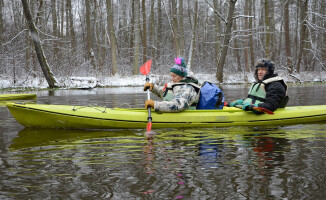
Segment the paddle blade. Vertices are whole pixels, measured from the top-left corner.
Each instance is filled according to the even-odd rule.
[[[151,131],[152,125],[152,123],[150,122],[148,122],[147,127],[147,131]]]
[[[140,72],[144,75],[148,75],[150,71],[151,67],[152,60],[151,59],[147,61],[140,67]]]
[[[254,107],[251,109],[258,111],[259,112],[263,112],[264,113],[273,115],[274,113],[271,111],[265,108],[261,107]]]

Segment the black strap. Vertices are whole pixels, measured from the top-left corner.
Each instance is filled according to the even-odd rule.
[[[249,94],[248,97],[249,98],[253,99],[252,100],[252,102],[254,105],[257,100],[261,102],[265,102],[265,98],[254,96]]]

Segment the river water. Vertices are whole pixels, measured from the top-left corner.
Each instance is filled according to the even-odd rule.
[[[200,129],[157,129],[147,138],[144,130],[75,130],[35,129],[26,129],[16,122],[6,107],[2,106],[0,110],[0,199],[215,199],[326,199],[326,123],[304,124],[276,127],[239,127]],[[142,107],[147,95],[139,88],[129,88],[99,88],[91,90],[72,90],[40,91],[36,92],[38,96],[37,103],[80,105],[97,105],[113,107]],[[290,101],[288,106],[325,104],[326,84],[313,84],[302,86],[290,86],[289,91]],[[223,86],[227,101],[245,97],[249,86]]]

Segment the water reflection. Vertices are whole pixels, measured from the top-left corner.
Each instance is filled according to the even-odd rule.
[[[12,140],[7,157],[6,171],[2,171],[1,185],[7,185],[4,190],[18,198],[51,198],[72,198],[147,199],[215,199],[223,197],[232,198],[255,198],[263,194],[278,199],[291,195],[294,199],[304,197],[309,197],[306,186],[312,183],[311,179],[303,179],[324,173],[323,162],[326,158],[325,151],[325,146],[326,137],[325,124],[308,125],[264,128],[235,127],[214,129],[188,129],[184,130],[170,129],[161,129],[149,135],[139,130],[108,130],[104,131],[39,129],[24,129]],[[318,180],[314,179],[310,189],[321,192],[323,188],[322,179]],[[300,195],[294,194],[295,190],[301,190]],[[325,159],[317,161],[316,157],[321,156]],[[298,146],[305,146],[305,148],[294,148]],[[298,184],[297,181],[301,181],[306,184]]]

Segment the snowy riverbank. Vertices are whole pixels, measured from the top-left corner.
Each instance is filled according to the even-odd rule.
[[[80,77],[58,78],[61,88],[82,88],[105,87],[113,87],[136,86],[142,86],[145,81],[145,76],[141,75],[131,76],[121,76],[117,75],[112,77]],[[43,78],[33,78],[23,79],[23,81],[17,81],[15,85],[13,79],[9,77],[1,77],[0,84],[0,89],[13,88],[26,88],[43,89],[48,87],[47,81]],[[285,79],[285,81],[289,83],[320,82],[326,82],[326,72],[305,72],[298,74],[289,75],[286,71],[279,71],[278,74]],[[250,83],[254,81],[253,75],[251,74],[245,76],[244,73],[224,73],[224,84],[237,84]],[[196,76],[200,82],[209,81],[213,83],[218,83],[215,77],[215,74],[196,74]],[[160,82],[164,83],[169,81],[169,75],[159,75],[151,74],[150,77],[151,82],[159,83]]]

